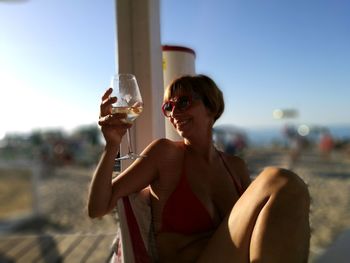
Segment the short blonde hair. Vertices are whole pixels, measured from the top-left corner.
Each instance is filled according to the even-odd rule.
[[[185,75],[174,80],[166,89],[164,95],[164,101],[167,101],[173,97],[183,94],[187,94],[198,95],[201,99],[206,108],[208,108],[214,115],[214,121],[216,121],[222,114],[224,110],[224,101],[222,92],[213,80],[207,76],[203,75],[195,75],[193,76],[189,75]]]

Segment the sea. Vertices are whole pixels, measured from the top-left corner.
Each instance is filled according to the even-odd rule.
[[[254,127],[256,128],[248,127],[238,127],[230,125],[221,125],[213,129],[222,130],[230,132],[239,132],[245,135],[247,141],[250,146],[263,147],[268,147],[272,145],[282,145],[286,143],[286,139],[284,131],[285,127],[284,126],[264,127]],[[315,142],[319,139],[322,131],[327,129],[333,138],[337,141],[342,141],[350,143],[350,124],[338,124],[334,125],[318,125],[310,126],[308,134],[303,136],[310,141]]]

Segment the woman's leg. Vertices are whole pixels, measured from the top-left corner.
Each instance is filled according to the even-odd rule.
[[[281,262],[285,263],[290,262],[307,262],[310,235],[309,222],[309,207],[310,199],[307,187],[301,179],[293,173],[287,170],[275,168],[266,168],[252,183],[234,206],[229,216],[223,221],[203,252],[198,262],[264,262]]]

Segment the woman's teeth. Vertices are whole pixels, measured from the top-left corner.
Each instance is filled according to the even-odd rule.
[[[178,120],[177,125],[180,126],[184,125],[188,123],[188,120],[181,120],[183,121],[179,121]]]

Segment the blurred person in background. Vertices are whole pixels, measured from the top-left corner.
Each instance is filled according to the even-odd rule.
[[[328,160],[331,158],[331,154],[334,147],[334,142],[333,138],[330,133],[328,129],[324,129],[321,134],[320,137],[319,144],[319,148],[321,156],[323,159]]]
[[[286,125],[283,131],[284,136],[287,140],[288,156],[287,165],[288,169],[293,169],[300,159],[303,152],[306,148],[308,144],[306,137],[302,136],[299,134],[294,126]]]

